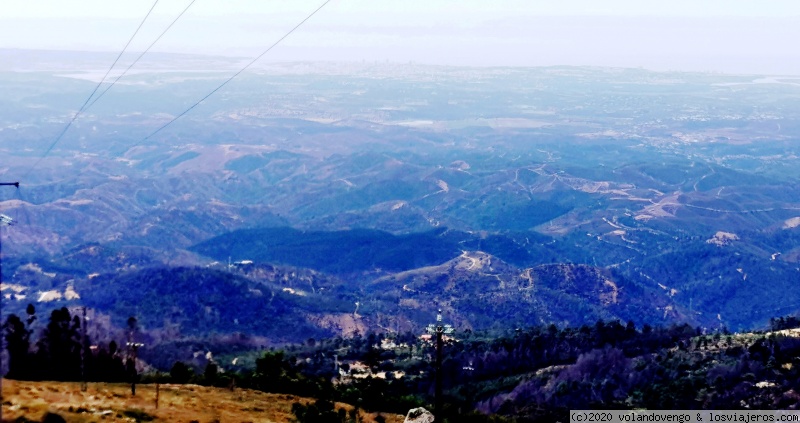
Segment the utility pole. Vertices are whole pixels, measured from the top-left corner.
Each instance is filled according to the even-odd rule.
[[[338,354],[334,354],[334,363],[335,377],[337,380],[341,380],[341,377],[339,367]]]
[[[136,382],[138,375],[136,368],[137,349],[145,344],[134,342],[133,337],[137,327],[137,319],[132,316],[128,318],[127,324],[129,328],[128,335],[128,340],[126,344],[128,351],[128,356],[126,364],[126,369],[130,378],[132,396],[135,396]]]
[[[131,379],[131,388],[132,396],[136,396],[136,381],[138,377],[138,373],[136,367],[137,349],[145,345],[144,343],[127,342],[126,344],[132,353],[129,357],[129,361],[126,366],[128,368],[128,372]]]
[[[4,226],[9,226],[13,224],[13,219],[6,215],[0,214],[0,229]],[[0,286],[2,286],[2,233],[0,230]],[[4,376],[1,371],[2,367],[2,354],[0,354],[0,397],[2,397],[2,377]],[[13,186],[19,189],[19,182],[0,182],[0,186]],[[0,324],[2,324],[2,292],[0,289]],[[0,351],[4,337],[0,330]],[[0,422],[2,419],[2,407],[0,407]]]
[[[437,315],[435,324],[429,324],[426,329],[428,333],[436,336],[436,340],[435,385],[434,418],[438,421],[444,421],[441,416],[442,398],[442,382],[443,376],[442,371],[443,339],[443,335],[453,333],[454,329],[451,325],[442,323],[442,310],[439,308]]]

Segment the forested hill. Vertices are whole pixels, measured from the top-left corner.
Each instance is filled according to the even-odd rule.
[[[443,263],[458,256],[460,252],[457,236],[447,236],[444,230],[398,235],[372,229],[358,229],[329,232],[325,231],[304,231],[283,227],[245,230],[240,230],[207,240],[193,247],[192,250],[218,260],[225,260],[230,257],[270,263],[281,263],[333,273],[351,273],[378,268],[393,271],[401,271]]]
[[[722,332],[707,333],[690,325],[643,326],[612,320],[577,327],[559,328],[554,325],[491,331],[457,331],[446,338],[441,373],[444,388],[442,418],[445,422],[505,422],[564,421],[570,409],[800,409],[800,320],[796,317],[773,319],[767,331],[734,334]],[[350,422],[330,408],[331,401],[347,402],[367,411],[404,414],[411,408],[432,405],[435,345],[414,333],[371,333],[345,338],[310,338],[305,342],[267,351],[262,348],[202,350],[191,359],[150,367],[170,353],[162,348],[142,348],[136,369],[144,382],[196,383],[217,386],[233,386],[318,398],[314,405],[301,404],[291,409],[300,422]],[[10,316],[5,325],[9,356],[9,378],[24,380],[39,379],[80,380],[82,348],[95,345],[84,358],[86,374],[90,381],[130,381],[133,369],[128,350],[118,349],[116,342],[103,339],[81,339],[81,320],[64,308],[54,311],[41,330],[33,330],[36,314],[31,307],[25,317]],[[138,321],[129,321],[129,339],[142,340]],[[303,420],[317,413],[325,414],[333,420]]]
[[[552,322],[563,326],[589,324],[600,319],[632,320],[640,324],[667,324],[692,318],[663,292],[633,283],[609,270],[585,265],[545,264],[527,268],[519,268],[487,253],[462,251],[454,258],[438,264],[398,272],[378,269],[334,275],[310,269],[283,265],[267,265],[245,260],[202,267],[149,267],[117,273],[106,273],[71,282],[65,297],[37,306],[46,311],[61,306],[87,306],[94,313],[110,316],[108,329],[123,328],[128,317],[136,316],[145,330],[172,333],[169,342],[185,338],[199,338],[239,334],[262,337],[267,344],[302,341],[310,337],[350,336],[371,331],[420,331],[436,317],[432,303],[444,308],[459,330],[479,330],[512,326],[521,327]],[[315,253],[309,259],[339,263],[335,254],[327,255]],[[9,311],[21,313],[24,302],[10,303]],[[386,250],[375,254],[393,255],[394,250]],[[248,246],[258,249],[259,242],[253,240]],[[306,243],[297,235],[299,246]],[[62,295],[54,289],[52,295]]]

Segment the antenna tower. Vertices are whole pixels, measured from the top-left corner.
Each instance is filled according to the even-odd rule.
[[[453,333],[454,329],[451,324],[442,324],[442,310],[439,308],[437,315],[435,324],[429,324],[426,328],[426,332],[436,336],[436,340],[435,385],[434,417],[439,421],[444,421],[441,417],[442,389],[442,378],[443,380],[442,367],[443,335]]]

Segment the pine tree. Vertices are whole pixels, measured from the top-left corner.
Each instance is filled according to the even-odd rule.
[[[9,358],[9,370],[6,377],[10,379],[24,379],[28,378],[30,373],[29,364],[30,333],[20,318],[14,314],[8,316],[4,325],[7,347]]]
[[[73,320],[66,307],[52,311],[49,322],[37,344],[37,354],[38,366],[41,372],[39,378],[49,380],[80,380],[80,356],[81,352],[80,333],[80,320],[77,316]]]

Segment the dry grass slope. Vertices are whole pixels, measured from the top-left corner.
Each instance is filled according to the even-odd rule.
[[[310,403],[312,399],[280,394],[272,394],[244,389],[231,390],[193,385],[161,385],[159,391],[159,408],[155,403],[156,385],[137,385],[136,396],[131,396],[130,385],[122,384],[90,383],[86,392],[81,392],[80,383],[48,382],[24,382],[3,379],[2,384],[2,422],[13,421],[21,417],[40,422],[46,413],[57,413],[69,423],[112,422],[195,422],[202,423],[221,422],[281,423],[294,421],[291,407],[294,402]],[[403,422],[403,416],[383,414],[387,422],[398,423]],[[375,422],[376,413],[362,413],[363,422]],[[351,405],[336,403],[337,408],[353,409]]]

